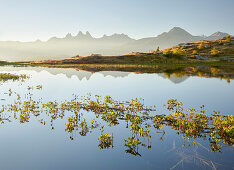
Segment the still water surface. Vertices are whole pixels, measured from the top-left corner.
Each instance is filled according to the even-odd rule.
[[[209,150],[209,140],[197,139],[197,146],[181,147],[184,142],[181,135],[177,135],[175,131],[169,128],[165,128],[166,132],[161,141],[162,134],[152,133],[151,148],[143,147],[139,147],[138,153],[142,156],[135,156],[125,152],[124,139],[128,139],[130,132],[125,128],[126,124],[122,122],[117,126],[108,128],[105,132],[112,134],[114,138],[113,148],[100,150],[98,146],[98,138],[99,132],[95,130],[83,137],[76,133],[70,134],[65,131],[65,124],[68,119],[57,120],[54,124],[54,130],[52,130],[50,125],[41,125],[36,119],[32,119],[27,123],[20,123],[17,121],[7,122],[0,127],[0,136],[1,134],[0,147],[1,152],[0,159],[1,169],[91,169],[199,169],[234,169],[234,152],[233,147],[229,146],[223,148],[221,153],[214,153]],[[26,92],[28,86],[42,85],[43,89],[34,92],[34,99],[42,98],[44,102],[57,100],[60,101],[69,100],[73,94],[84,95],[88,93],[104,96],[109,95],[121,101],[128,101],[133,98],[143,98],[145,105],[151,106],[156,105],[156,111],[158,114],[165,113],[166,109],[162,106],[167,103],[167,100],[173,98],[183,102],[186,108],[193,107],[199,109],[200,105],[205,105],[206,114],[212,114],[214,110],[219,111],[223,114],[234,114],[234,85],[233,80],[228,84],[226,80],[222,80],[215,78],[187,77],[174,78],[173,76],[169,79],[162,74],[140,74],[125,72],[103,72],[93,73],[71,69],[28,67],[24,68],[7,66],[8,67],[0,67],[0,72],[2,72],[30,75],[30,78],[24,82],[14,82],[10,81],[0,84],[0,105],[9,103],[13,103],[12,98],[7,95],[9,88],[23,96]],[[87,115],[87,119],[91,118],[93,116]],[[71,134],[74,140],[70,139]]]

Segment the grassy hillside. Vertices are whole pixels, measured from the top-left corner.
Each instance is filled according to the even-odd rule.
[[[188,60],[193,59],[211,61],[234,61],[234,38],[228,37],[226,37],[221,39],[210,41],[200,41],[193,43],[188,43],[180,44],[176,46],[163,50],[163,53],[165,56],[172,57],[177,55],[178,56]]]
[[[54,60],[32,61],[28,62],[24,62],[24,64],[84,64],[134,64],[148,65],[163,64],[194,63],[199,63],[218,62],[222,61],[233,62],[234,60],[234,38],[228,39],[224,38],[220,39],[211,41],[200,41],[192,43],[185,43],[177,45],[176,46],[159,51],[152,50],[148,53],[142,53],[134,52],[129,54],[116,56],[104,56],[95,54],[88,56],[77,56],[72,58],[66,59]]]
[[[35,61],[14,63],[14,64],[49,67],[72,68],[80,70],[84,70],[92,72],[103,71],[126,71],[130,72],[153,73],[163,73],[167,76],[173,75],[175,77],[189,75],[195,75],[203,77],[215,77],[224,78],[228,80],[234,78],[234,38],[224,38],[219,40],[207,41],[200,41],[193,43],[186,43],[175,46],[167,49],[155,51],[152,50],[148,53],[142,53],[134,52],[129,54],[117,56],[103,56],[99,55],[83,56],[77,56],[69,59],[51,60]],[[2,63],[2,65],[8,64],[10,63]]]

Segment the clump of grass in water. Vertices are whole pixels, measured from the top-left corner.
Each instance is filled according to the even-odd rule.
[[[220,152],[223,146],[234,144],[233,136],[234,130],[234,115],[223,116],[216,112],[213,116],[208,116],[205,112],[204,106],[201,106],[201,111],[191,108],[184,110],[182,102],[179,102],[175,99],[168,100],[167,106],[167,110],[172,113],[161,115],[154,113],[154,107],[148,107],[144,105],[144,99],[133,99],[128,102],[122,102],[115,100],[110,96],[102,97],[97,95],[94,97],[90,95],[79,97],[75,94],[72,99],[68,101],[64,101],[60,102],[56,101],[51,101],[44,103],[40,100],[35,102],[30,95],[30,99],[26,98],[23,100],[18,96],[14,96],[18,98],[13,104],[3,105],[0,114],[5,112],[14,114],[13,118],[21,123],[29,122],[31,117],[37,118],[44,113],[50,117],[50,123],[53,129],[53,124],[54,120],[63,119],[67,113],[71,114],[67,119],[69,120],[65,125],[65,131],[71,135],[70,137],[73,141],[73,133],[78,131],[81,136],[85,136],[93,130],[98,130],[99,128],[101,134],[98,139],[100,149],[109,149],[113,142],[113,135],[103,133],[105,129],[104,123],[108,126],[117,126],[120,121],[125,121],[126,127],[130,132],[130,136],[125,141],[126,152],[136,156],[140,156],[138,150],[139,146],[144,147],[151,148],[151,132],[155,131],[162,135],[161,139],[163,140],[163,135],[166,133],[163,128],[165,126],[169,127],[177,131],[178,134],[181,134],[184,139],[186,138],[195,145],[195,139],[199,138],[208,139],[210,142],[210,146],[211,150]],[[90,122],[86,120],[85,116],[81,111],[86,111],[86,114],[94,113],[95,118]],[[39,122],[43,124],[47,124],[44,119],[40,117]],[[1,123],[3,123],[10,118],[0,118]],[[30,91],[37,88],[30,87],[29,92],[31,96]]]
[[[9,80],[18,81],[24,81],[24,80],[29,78],[27,75],[23,74],[19,75],[7,73],[0,73],[0,81],[5,82]]]
[[[100,143],[99,145],[98,145],[100,149],[109,149],[112,144],[113,144],[113,140],[112,135],[108,134],[101,134],[101,136],[100,134],[98,139]]]

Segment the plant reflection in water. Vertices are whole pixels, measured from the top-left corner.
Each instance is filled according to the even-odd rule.
[[[186,110],[183,107],[183,103],[173,99],[168,100],[167,107],[168,114],[156,114],[155,106],[149,107],[144,105],[144,100],[136,98],[128,102],[122,102],[114,99],[110,96],[105,96],[104,98],[98,95],[93,96],[90,94],[83,96],[73,95],[72,99],[68,101],[66,100],[61,102],[55,101],[50,101],[44,104],[41,99],[37,100],[33,100],[33,90],[42,90],[42,86],[40,85],[35,87],[28,87],[28,92],[24,98],[10,89],[8,93],[10,97],[14,98],[15,102],[12,104],[8,104],[2,105],[0,112],[1,116],[0,120],[2,124],[15,120],[19,120],[20,123],[24,123],[29,122],[32,117],[37,118],[40,123],[44,125],[49,123],[53,129],[54,129],[53,122],[59,119],[67,118],[67,122],[65,125],[65,131],[70,134],[70,139],[74,140],[73,132],[78,132],[81,136],[85,136],[89,133],[96,129],[101,132],[98,139],[100,149],[109,149],[113,148],[114,134],[104,133],[105,129],[108,127],[118,126],[120,122],[125,124],[131,135],[126,139],[124,139],[124,145],[126,148],[126,152],[136,156],[142,156],[139,152],[139,147],[151,148],[151,135],[154,133],[161,134],[161,141],[166,132],[164,129],[165,126],[174,129],[177,133],[183,137],[185,147],[185,140],[189,143],[188,146],[195,146],[202,145],[194,139],[200,138],[209,140],[210,146],[209,150],[213,152],[222,152],[222,147],[234,144],[233,134],[234,130],[234,115],[221,115],[217,112],[210,116],[208,116],[205,112],[204,106],[201,106],[199,111],[193,108],[190,108]],[[91,114],[95,117],[90,120],[86,119],[86,114]],[[46,114],[49,118],[49,122],[47,118],[45,118]]]

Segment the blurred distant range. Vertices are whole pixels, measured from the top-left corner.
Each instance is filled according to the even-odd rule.
[[[86,32],[85,34],[80,31],[76,36],[72,36],[69,32],[64,38],[51,37],[48,41],[43,41],[43,42],[39,40],[32,42],[6,41],[0,41],[0,61],[16,61],[37,60],[58,59],[65,58],[69,58],[78,55],[83,56],[92,54],[111,55],[119,55],[128,53],[133,52],[147,52],[150,50],[155,50],[158,46],[162,49],[166,48],[182,43],[193,42],[201,40],[213,40],[217,39],[222,38],[228,35],[227,33],[217,32],[209,36],[196,36],[192,35],[183,29],[179,27],[174,27],[169,31],[161,34],[155,37],[151,37],[139,39],[135,39],[131,38],[127,35],[123,34],[114,34],[109,36],[105,35],[103,37],[99,38],[92,37],[90,33]]]

